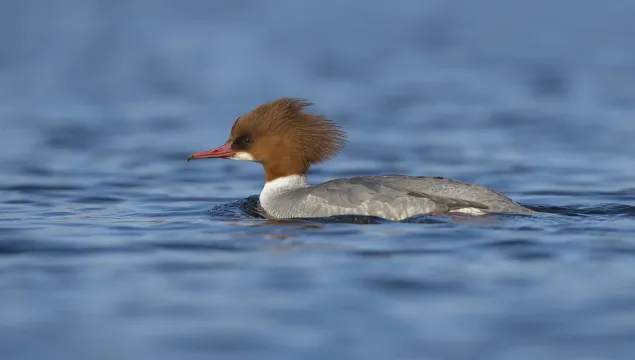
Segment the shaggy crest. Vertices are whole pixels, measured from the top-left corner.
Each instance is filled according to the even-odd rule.
[[[282,98],[277,100],[263,104],[237,119],[231,130],[230,139],[234,141],[246,136],[253,140],[253,147],[249,148],[250,153],[267,167],[283,160],[288,163],[288,167],[301,168],[299,171],[305,172],[311,164],[319,163],[329,159],[336,155],[346,145],[346,135],[338,125],[322,116],[306,112],[304,108],[313,104],[309,101],[291,98]]]

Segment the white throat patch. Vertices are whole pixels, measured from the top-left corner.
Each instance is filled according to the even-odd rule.
[[[234,160],[238,160],[255,161],[255,160],[250,153],[241,151],[237,151],[233,156],[228,158],[229,159]]]

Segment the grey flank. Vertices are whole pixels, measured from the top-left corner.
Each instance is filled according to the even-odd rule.
[[[524,207],[496,191],[482,186],[445,178],[433,177],[419,177],[396,175],[387,175],[383,176],[370,176],[345,179],[337,179],[313,186],[295,189],[278,194],[266,210],[271,218],[297,218],[320,217],[349,214],[376,216],[394,220],[401,220],[418,214],[463,212],[483,214],[496,213],[532,214],[537,212]]]

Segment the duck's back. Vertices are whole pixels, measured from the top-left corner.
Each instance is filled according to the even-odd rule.
[[[382,176],[373,176],[363,177],[393,186],[415,192],[459,200],[465,200],[475,202],[487,206],[488,212],[507,213],[519,213],[524,214],[536,212],[524,207],[495,190],[483,186],[441,177],[410,176],[398,175],[384,175]]]

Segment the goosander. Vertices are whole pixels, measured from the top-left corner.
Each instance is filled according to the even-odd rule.
[[[357,177],[345,179],[336,179],[312,186],[308,184],[306,174],[310,166],[332,158],[346,145],[346,136],[339,126],[322,116],[307,112],[305,108],[313,104],[306,100],[291,98],[282,98],[261,105],[238,118],[233,125],[228,141],[218,148],[189,155],[188,160],[215,158],[255,161],[263,165],[265,173],[265,184],[259,196],[261,206],[269,218],[304,218],[351,214],[374,216],[392,220],[400,220],[420,214],[435,214],[464,213],[474,215],[497,213],[531,214],[536,212],[520,205],[497,191],[482,186],[440,177],[426,177],[395,175]]]

